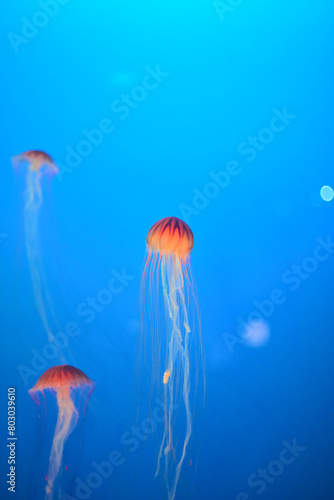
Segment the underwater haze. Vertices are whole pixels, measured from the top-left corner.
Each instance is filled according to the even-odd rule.
[[[333,26],[334,6],[329,0],[317,3],[280,0],[136,1],[21,0],[3,3],[1,21],[2,90],[1,207],[0,243],[1,259],[1,401],[0,499],[119,500],[334,500],[334,434],[334,315],[333,298],[334,255]],[[158,221],[167,217],[181,218],[190,249],[189,225],[195,239],[190,264],[197,288],[176,258],[167,270],[167,283],[161,282],[160,267],[148,279],[149,292],[161,299],[157,306],[143,308],[143,275],[148,231]],[[38,402],[31,390],[46,370],[63,364],[73,365],[90,379],[77,388],[78,420],[64,409],[70,433],[65,442],[53,490],[48,493],[50,456],[60,404],[69,404],[63,393],[56,399],[58,389],[45,390]],[[160,472],[155,478],[159,454],[168,422],[167,387],[179,396],[173,415],[174,445],[163,444]],[[57,169],[42,171],[36,159],[18,160],[19,154],[34,151],[47,152]],[[189,390],[192,430],[174,493],[172,488],[188,425],[187,386]],[[176,324],[186,332],[177,350],[168,351],[176,377],[164,364]],[[179,302],[172,305],[173,324],[168,331],[168,290],[173,287]],[[189,352],[185,352],[188,314],[194,320]],[[163,459],[172,479],[166,484]],[[183,287],[191,291],[182,307]],[[186,360],[190,363],[189,387]]]

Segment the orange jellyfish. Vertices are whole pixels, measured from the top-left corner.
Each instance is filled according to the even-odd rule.
[[[35,206],[35,208],[39,207],[42,202],[42,197],[41,180],[44,174],[56,174],[60,171],[49,155],[42,151],[32,150],[13,157],[12,161],[14,168],[22,168],[27,165],[26,186],[26,194],[25,192],[26,202],[25,206],[26,210],[30,206]]]
[[[54,339],[47,312],[54,314],[52,304],[46,283],[42,262],[39,240],[39,231],[38,226],[40,210],[43,198],[42,193],[42,178],[45,176],[51,176],[57,174],[59,170],[49,155],[41,151],[28,151],[12,158],[12,162],[15,169],[19,169],[24,171],[26,180],[24,215],[25,238],[27,254],[35,299],[37,307],[40,317],[48,336],[49,342]]]
[[[75,404],[76,401],[84,401],[83,415],[84,414],[88,400],[95,387],[95,382],[93,382],[79,369],[69,365],[58,365],[50,368],[41,376],[33,388],[28,391],[34,402],[40,405],[39,399],[41,395],[45,398],[44,390],[50,391],[56,394],[58,410],[58,414],[55,432],[52,445],[47,476],[46,495],[46,500],[52,500],[55,480],[58,474],[61,465],[64,445],[69,436],[77,425],[79,417],[79,412]]]
[[[163,388],[165,413],[164,430],[157,463],[156,477],[160,471],[161,461],[164,456],[165,478],[169,500],[174,499],[181,469],[186,453],[187,447],[192,431],[193,412],[200,365],[202,363],[203,383],[204,390],[204,367],[199,308],[195,283],[191,267],[190,256],[194,243],[193,233],[186,223],[175,217],[167,217],[154,224],[147,235],[147,251],[141,284],[142,330],[150,330],[152,337],[152,350],[151,354],[153,381]],[[185,432],[181,440],[179,431],[177,440],[173,441],[173,431],[181,416],[185,422]],[[178,397],[182,393],[183,409],[175,409],[178,405]],[[163,373],[159,368],[163,365]]]

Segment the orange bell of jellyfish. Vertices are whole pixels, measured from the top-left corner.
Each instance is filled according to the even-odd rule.
[[[147,245],[149,249],[162,254],[170,254],[172,253],[184,257],[188,256],[193,249],[194,241],[193,233],[188,225],[180,219],[176,217],[167,217],[162,219],[153,225],[150,230],[147,237]]]
[[[84,372],[77,368],[73,366],[69,365],[59,365],[50,368],[44,372],[38,380],[33,388],[29,392],[31,395],[37,391],[42,391],[45,389],[52,389],[56,390],[61,388],[80,387],[85,385],[89,386],[94,385]]]
[[[18,167],[24,162],[28,162],[30,171],[34,172],[42,170],[43,166],[47,167],[49,172],[56,174],[60,171],[55,164],[51,156],[43,151],[37,150],[31,150],[20,154],[12,158],[14,168]]]

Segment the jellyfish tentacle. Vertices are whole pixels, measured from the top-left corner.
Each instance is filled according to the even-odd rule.
[[[182,340],[181,333],[178,323],[178,308],[176,296],[178,288],[175,283],[175,278],[173,270],[173,266],[169,258],[166,269],[165,262],[168,257],[165,257],[162,262],[161,269],[163,292],[169,316],[172,322],[172,329],[169,343],[168,352],[167,370],[172,374],[174,363]]]
[[[164,419],[165,423],[164,427],[164,431],[162,439],[159,450],[156,472],[155,473],[155,478],[159,474],[162,455],[166,439],[167,419],[167,412],[165,409],[164,415]],[[164,390],[164,394],[165,408],[168,408],[166,407],[167,395],[167,385],[165,385]]]
[[[32,170],[28,169],[27,176],[26,199],[25,208],[26,211],[32,205],[34,198],[34,173]]]
[[[35,190],[37,197],[36,206],[39,207],[42,203],[42,198],[41,181],[40,183],[41,178],[41,174],[40,170],[37,170],[35,174]]]
[[[185,334],[182,352],[183,376],[183,399],[185,404],[186,416],[186,433],[181,457],[177,465],[175,475],[174,484],[171,495],[171,500],[173,500],[176,493],[176,489],[181,469],[186,453],[187,446],[192,432],[192,417],[190,409],[190,404],[189,395],[190,391],[189,368],[189,356],[188,349],[190,329],[184,295],[183,290],[180,290],[180,295],[183,312],[185,320]]]
[[[173,327],[177,326],[177,332],[180,337],[180,341],[178,344],[178,349],[181,355],[183,371],[183,400],[185,405],[186,417],[186,433],[183,445],[182,454],[176,468],[174,481],[172,489],[169,495],[171,500],[175,497],[177,485],[181,469],[185,456],[187,447],[192,431],[192,418],[190,410],[189,391],[190,393],[189,368],[189,357],[188,348],[190,328],[188,318],[187,308],[186,308],[183,285],[179,282],[182,280],[182,272],[180,259],[175,257],[174,262],[176,272],[172,273],[172,279],[171,281],[177,295],[172,295],[173,298],[172,305],[175,317],[173,323]],[[177,323],[180,317],[179,312],[179,308],[177,305],[177,300],[178,298],[182,312],[182,316],[184,319],[184,337],[182,342],[181,328]],[[170,413],[170,423],[171,419],[172,407]],[[173,401],[170,399],[170,406]]]
[[[78,412],[74,405],[73,401],[70,394],[70,387],[65,387],[57,390],[58,415],[55,433],[53,440],[49,463],[49,468],[47,476],[46,495],[47,500],[52,500],[54,483],[55,480],[59,471],[62,459],[64,444],[75,427],[76,427],[79,416]]]
[[[57,174],[59,173],[59,169],[56,164],[52,161],[47,161],[46,164],[48,166],[52,173]]]
[[[169,500],[173,500],[175,496],[178,481],[181,469],[185,456],[187,447],[192,431],[192,418],[190,410],[189,394],[190,390],[189,375],[189,357],[188,348],[190,329],[187,310],[185,300],[182,276],[182,265],[180,259],[174,256],[164,256],[162,260],[161,269],[161,275],[165,304],[171,323],[171,331],[168,349],[167,369],[164,374],[168,373],[167,381],[165,380],[164,396],[166,408],[165,417],[165,428],[158,456],[158,462],[155,477],[159,472],[163,448],[165,456],[165,476],[168,492]],[[174,364],[178,353],[181,357],[183,370],[183,399],[185,404],[186,418],[186,432],[181,457],[177,465],[174,479],[172,489],[170,487],[167,474],[168,470],[168,456],[173,447],[173,442],[172,423],[174,404],[174,390],[172,381]],[[180,311],[183,318],[184,338],[182,338],[182,333],[180,323]]]
[[[45,281],[44,272],[39,257],[38,219],[37,208],[33,205],[25,210],[25,224],[26,244],[27,254],[35,298],[37,309],[45,329],[47,333],[49,342],[54,341],[54,335],[49,325],[42,290],[47,288],[44,286]]]

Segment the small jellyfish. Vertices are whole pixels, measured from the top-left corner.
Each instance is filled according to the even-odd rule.
[[[175,496],[178,480],[192,430],[193,411],[199,374],[203,373],[203,391],[205,384],[204,360],[201,337],[200,315],[197,294],[190,260],[190,256],[194,243],[193,233],[187,224],[176,217],[167,217],[154,224],[147,235],[147,251],[141,286],[142,328],[142,336],[148,329],[152,337],[152,363],[153,383],[163,388],[164,397],[165,417],[164,432],[158,456],[156,477],[159,473],[162,456],[165,462],[165,478],[169,500],[173,500]],[[186,430],[182,439],[173,440],[175,422],[180,422],[180,415],[185,415]],[[183,399],[183,411],[175,410],[180,391]],[[170,459],[178,456],[175,467]],[[162,376],[160,368],[162,364],[163,370]]]
[[[58,409],[58,414],[55,432],[52,445],[47,476],[46,495],[46,500],[52,500],[53,496],[54,483],[59,471],[61,465],[64,445],[69,436],[76,426],[80,415],[75,403],[77,401],[84,401],[83,414],[84,415],[88,400],[95,387],[95,382],[93,382],[79,369],[69,365],[58,365],[50,368],[41,376],[33,388],[28,391],[38,408],[40,405],[40,397],[45,398],[45,391],[49,391],[56,396]]]
[[[42,190],[42,178],[45,176],[53,176],[58,173],[58,168],[47,153],[40,151],[28,151],[12,158],[12,163],[15,169],[19,170],[25,174],[25,191],[24,195],[25,199],[24,214],[25,242],[29,266],[37,309],[48,336],[48,341],[54,341],[54,336],[50,324],[50,319],[47,313],[54,315],[54,310],[45,276],[42,256],[40,247],[39,218],[43,199]]]
[[[26,202],[25,207],[26,209],[33,205],[35,209],[41,205],[42,201],[42,197],[41,180],[44,175],[52,175],[56,174],[60,171],[49,155],[43,151],[34,150],[28,151],[12,158],[12,162],[15,169],[26,169]]]

